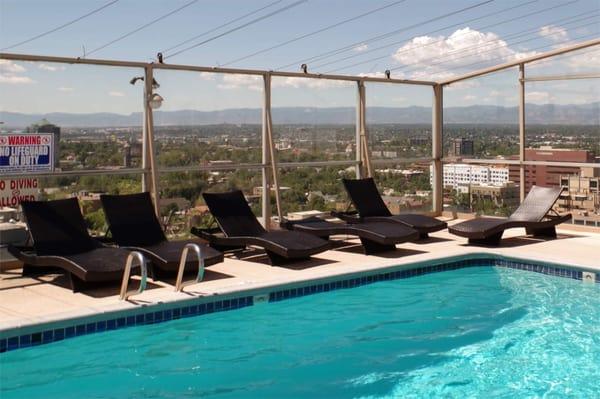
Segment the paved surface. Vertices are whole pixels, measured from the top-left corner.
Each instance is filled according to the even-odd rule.
[[[81,316],[90,316],[112,311],[187,299],[193,296],[226,294],[241,290],[265,287],[375,269],[473,253],[492,253],[534,260],[579,266],[587,269],[600,270],[600,234],[590,229],[572,229],[567,226],[558,230],[559,236],[554,240],[540,240],[525,236],[524,228],[506,231],[502,245],[496,248],[469,246],[466,239],[454,236],[445,231],[432,234],[428,241],[398,245],[396,251],[370,256],[363,255],[357,239],[346,241],[347,245],[315,256],[312,260],[293,264],[283,267],[271,267],[262,252],[249,253],[243,261],[233,257],[227,257],[224,263],[212,266],[206,272],[205,281],[185,288],[185,293],[174,292],[174,279],[163,282],[149,282],[147,290],[130,301],[120,301],[118,297],[119,284],[101,289],[90,290],[80,293],[72,293],[64,276],[58,274],[35,277],[21,277],[19,268],[0,273],[0,330],[8,329]]]

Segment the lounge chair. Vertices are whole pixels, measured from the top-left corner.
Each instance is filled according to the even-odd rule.
[[[343,179],[343,184],[357,211],[351,212],[336,213],[337,216],[346,221],[351,223],[360,222],[391,222],[403,224],[417,230],[421,239],[427,238],[429,233],[445,229],[447,227],[447,223],[426,215],[418,214],[408,214],[392,215],[382,199],[378,191],[373,178],[367,178],[363,179]]]
[[[117,281],[122,280],[126,262],[131,251],[112,247],[107,247],[90,236],[88,232],[76,198],[48,201],[30,201],[22,202],[21,206],[33,241],[33,247],[20,247],[9,245],[8,249],[11,254],[24,263],[23,270],[23,275],[35,274],[46,269],[57,268],[67,272],[73,292],[77,292],[86,287],[97,283]]]
[[[298,221],[286,221],[282,223],[282,226],[290,230],[305,232],[326,239],[333,235],[349,235],[358,236],[362,244],[364,252],[367,255],[396,249],[395,245],[409,241],[413,241],[419,239],[419,233],[410,227],[398,224],[385,222],[347,223],[337,223],[324,220],[316,217],[310,218]]]
[[[209,266],[223,261],[223,253],[211,248],[204,242],[197,239],[168,241],[154,211],[152,200],[148,192],[134,194],[122,195],[104,195],[100,197],[113,241],[119,246],[141,252],[152,262],[153,277],[158,278],[165,274],[172,274],[178,270],[180,260],[184,247],[190,243],[199,245],[201,249],[201,255],[204,260],[204,265]],[[186,270],[197,270],[197,259],[190,259],[186,264]]]
[[[470,220],[449,227],[449,233],[468,238],[470,244],[499,245],[504,230],[511,228],[524,227],[527,233],[537,237],[556,238],[555,225],[571,220],[571,214],[559,215],[549,215],[550,211],[562,192],[562,188],[533,186],[524,200],[514,213],[509,218],[489,218],[483,217]]]
[[[284,264],[294,260],[305,259],[313,255],[329,249],[329,243],[322,239],[306,233],[293,231],[266,231],[255,217],[241,191],[236,190],[231,192],[221,193],[203,193],[204,199],[218,225],[218,229],[191,229],[193,233],[209,241],[211,245],[223,250],[230,249],[239,249],[252,245],[264,248],[270,260],[272,265]]]

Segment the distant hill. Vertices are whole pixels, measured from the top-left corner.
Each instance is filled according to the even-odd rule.
[[[91,113],[87,114],[64,113],[29,114],[0,111],[0,119],[6,127],[23,128],[44,118],[57,125],[67,127],[109,127],[140,126],[142,122],[142,114]],[[154,116],[156,125],[202,125],[227,123],[236,124],[261,124],[261,109],[240,108],[215,111],[182,110],[176,111],[155,111]],[[600,101],[595,103],[576,105],[560,105],[552,104],[544,105],[526,104],[527,123],[534,124],[591,125],[600,123]],[[273,119],[275,123],[288,124],[349,124],[355,122],[355,109],[350,107],[327,108],[309,107],[285,107],[273,109]],[[446,123],[518,124],[518,107],[509,107],[476,105],[463,107],[445,107],[444,112],[444,119]],[[399,108],[389,107],[368,107],[367,118],[369,123],[384,123],[415,124],[431,122],[431,108],[427,107],[412,106]]]

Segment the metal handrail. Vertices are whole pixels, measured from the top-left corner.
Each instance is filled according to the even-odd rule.
[[[138,294],[144,291],[146,287],[147,281],[147,269],[146,262],[144,256],[140,252],[136,251],[132,251],[128,255],[122,281],[120,293],[120,300],[126,300],[132,295]],[[141,269],[141,277],[140,284],[137,290],[128,290],[128,284],[130,279],[132,264],[136,259]]]
[[[178,292],[182,291],[184,287],[193,284],[200,282],[204,276],[205,262],[201,255],[201,249],[199,245],[193,243],[189,243],[185,245],[181,255],[175,287],[175,291]],[[198,272],[195,279],[183,282],[183,278],[185,267],[187,260],[188,254],[191,249],[195,253],[198,260]]]

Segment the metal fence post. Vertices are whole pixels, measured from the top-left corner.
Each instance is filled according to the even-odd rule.
[[[280,222],[282,221],[282,213],[278,172],[273,134],[273,127],[271,109],[271,74],[266,72],[263,76],[264,82],[263,126],[263,214],[265,222],[265,228],[270,229],[270,218],[271,214],[270,207],[270,187],[268,187],[268,164],[271,168],[271,175],[276,201],[277,214]],[[268,208],[264,208],[267,203]]]
[[[433,88],[433,95],[434,93],[432,112],[432,181],[431,181],[433,200],[433,212],[438,215],[443,211],[443,167],[442,163],[443,149],[443,85],[435,85]]]
[[[159,206],[158,173],[155,152],[154,130],[153,111],[149,104],[153,94],[153,70],[151,65],[145,66],[145,77],[144,81],[145,85],[145,102],[144,106],[145,116],[144,120],[146,128],[146,149],[145,154],[147,158],[147,163],[146,167],[149,167],[149,190],[153,199],[154,206],[157,217],[160,217]]]
[[[355,134],[355,156],[356,164],[355,166],[356,178],[359,179],[362,177],[362,152],[361,129],[361,108],[362,104],[361,95],[362,92],[361,87],[361,81],[357,81],[357,98],[356,111]]]
[[[360,166],[366,169],[366,177],[372,177],[372,169],[368,142],[366,122],[366,97],[364,80],[358,82],[359,95],[358,110],[358,116],[359,122],[358,126],[359,130],[360,152],[361,156],[360,160],[361,162]]]
[[[519,168],[520,184],[519,183],[520,191],[520,203],[524,200],[526,193],[526,171],[524,163],[525,159],[525,119],[526,121],[525,112],[525,66],[522,62],[519,66]]]

